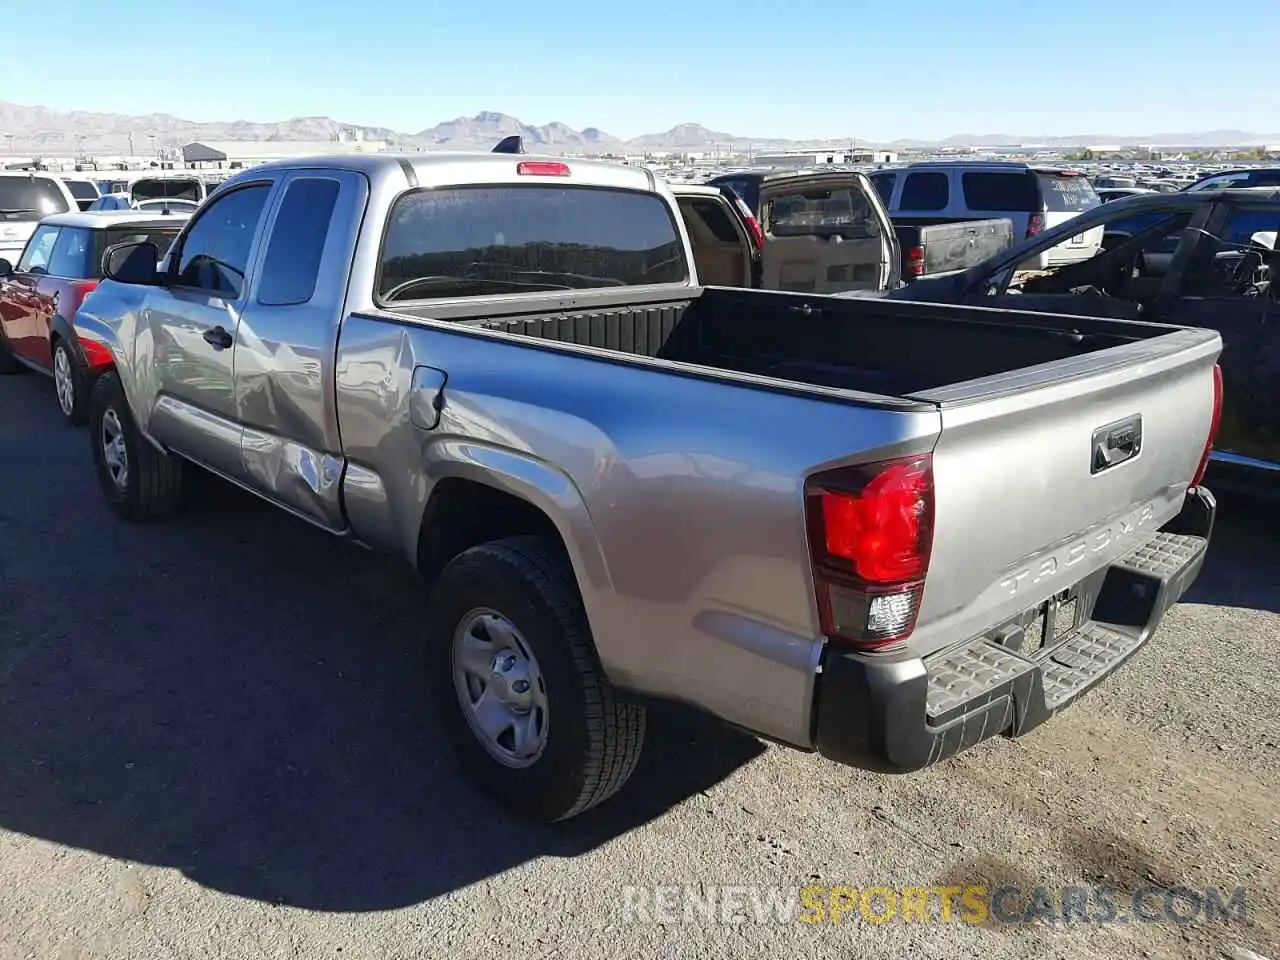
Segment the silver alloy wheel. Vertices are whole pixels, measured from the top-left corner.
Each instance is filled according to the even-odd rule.
[[[72,417],[75,405],[75,384],[68,349],[60,342],[55,349],[53,359],[53,370],[55,387],[60,407],[65,416]]]
[[[494,610],[477,608],[463,617],[455,631],[452,644],[452,662],[454,685],[462,711],[474,735],[491,756],[506,767],[527,768],[539,759],[546,747],[549,715],[545,682],[531,649],[514,624]]]
[[[127,488],[129,465],[124,433],[118,415],[114,409],[109,408],[103,412],[100,440],[106,466],[114,485],[122,492]]]

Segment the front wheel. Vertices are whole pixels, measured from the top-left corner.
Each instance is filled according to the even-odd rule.
[[[56,394],[60,408],[66,420],[72,425],[81,426],[88,422],[89,388],[87,375],[64,338],[59,338],[54,342],[53,355],[53,375]]]
[[[571,569],[557,544],[523,535],[470,548],[445,566],[433,590],[428,612],[429,669],[447,735],[463,767],[497,801],[519,817],[547,822],[569,819],[608,798],[623,786],[638,762],[645,729],[645,710],[620,698],[602,674]]]
[[[177,508],[182,490],[182,462],[152,445],[138,430],[117,374],[109,371],[97,380],[91,394],[89,407],[90,443],[100,487],[111,508],[123,518],[139,522],[167,516]]]

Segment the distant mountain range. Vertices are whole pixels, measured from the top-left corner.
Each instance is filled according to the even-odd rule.
[[[489,111],[440,123],[415,133],[403,133],[386,128],[342,123],[327,117],[306,117],[267,123],[243,121],[194,122],[167,114],[127,115],[79,111],[64,112],[0,101],[0,151],[7,153],[127,153],[132,148],[141,154],[194,141],[327,141],[355,133],[367,140],[386,141],[393,150],[487,150],[503,137],[519,133],[531,151],[568,154],[732,149],[739,152],[812,147],[820,150],[849,145],[851,137],[806,141],[737,135],[713,130],[696,123],[684,123],[662,133],[647,134],[625,141],[592,126],[579,131],[559,122],[533,126],[509,115]],[[1070,136],[1035,136],[1008,134],[961,134],[938,141],[905,139],[877,145],[892,148],[988,147],[1013,144],[1035,144],[1053,147],[1070,147],[1143,145],[1201,147],[1280,143],[1280,134],[1259,134],[1236,130],[1218,130],[1205,133],[1153,134],[1142,136],[1082,135]]]

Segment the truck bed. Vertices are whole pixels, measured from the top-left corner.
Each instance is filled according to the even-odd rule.
[[[782,292],[705,287],[677,300],[620,303],[585,311],[564,310],[494,316],[443,316],[429,304],[397,307],[397,314],[451,320],[464,326],[642,356],[740,374],[888,398],[912,398],[958,384],[986,379],[1170,333],[1176,328],[1136,322],[1059,316],[1017,311],[856,298],[834,298]]]

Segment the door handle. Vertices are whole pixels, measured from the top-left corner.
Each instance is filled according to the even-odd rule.
[[[208,343],[220,349],[229,349],[233,344],[233,339],[231,334],[221,325],[217,325],[207,331],[202,335],[204,340]]]

